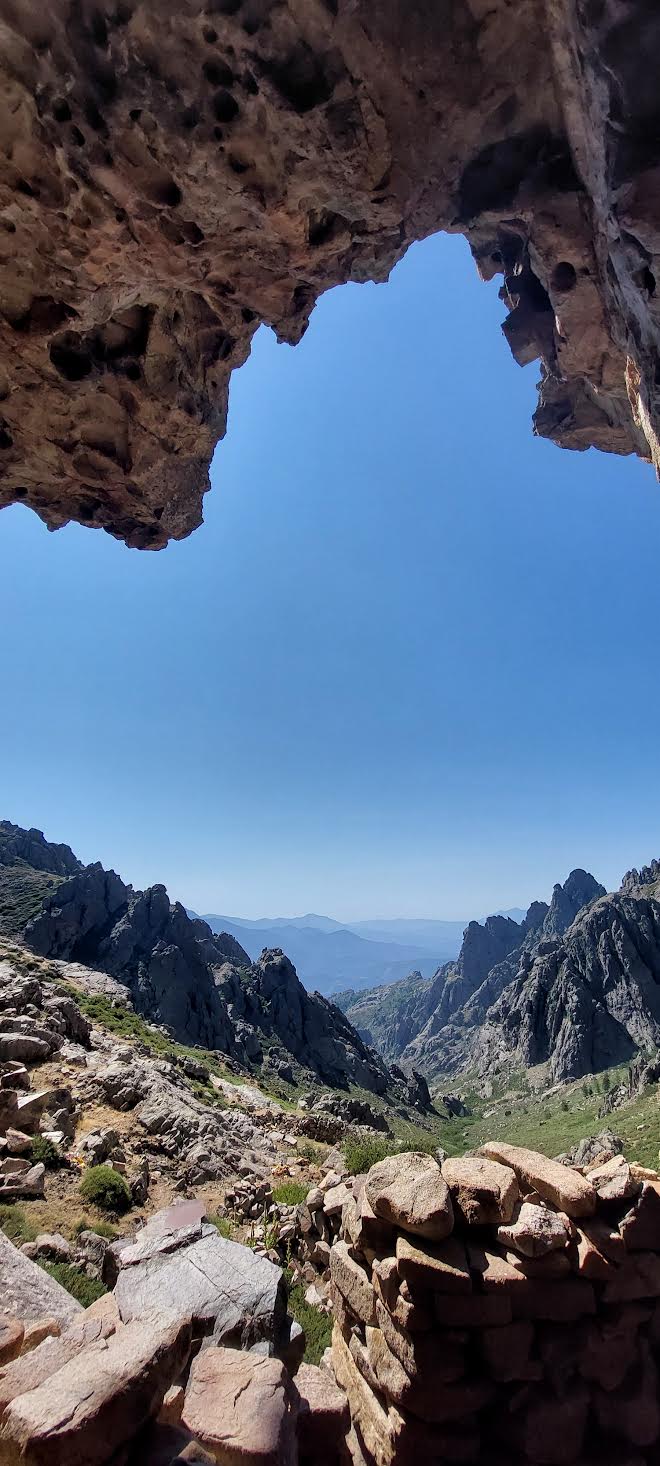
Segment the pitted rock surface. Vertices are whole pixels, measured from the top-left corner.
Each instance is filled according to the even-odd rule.
[[[26,502],[54,529],[71,520],[105,528],[132,546],[158,548],[198,526],[212,449],[225,430],[230,373],[247,357],[258,324],[271,324],[282,341],[299,341],[319,293],[345,280],[384,279],[411,242],[444,227],[467,235],[483,278],[504,274],[505,335],[518,362],[543,361],[536,432],[577,450],[592,446],[659,459],[658,276],[660,198],[656,84],[660,23],[652,5],[576,7],[565,0],[461,0],[449,7],[425,0],[159,0],[4,0],[2,7],[2,155],[0,161],[0,503]]]

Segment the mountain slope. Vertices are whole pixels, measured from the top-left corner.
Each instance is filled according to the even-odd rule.
[[[402,1057],[431,1078],[475,1071],[481,1077],[505,1076],[513,1068],[548,1063],[554,1080],[572,1079],[626,1060],[640,1048],[657,1046],[660,993],[656,973],[660,971],[660,927],[656,926],[654,867],[641,874],[633,872],[624,881],[624,892],[609,896],[588,872],[576,870],[554,888],[551,903],[533,902],[521,924],[500,916],[469,924],[458,960],[439,969],[429,983],[414,974],[384,993],[342,994],[342,1006],[359,1031],[391,1061]]]
[[[29,919],[38,912],[45,896],[54,889],[61,879],[80,870],[82,866],[68,846],[48,844],[40,830],[24,830],[8,821],[0,821],[0,933],[11,936],[20,933]]]
[[[56,888],[47,890],[39,910],[25,925],[24,940],[35,953],[99,969],[127,986],[136,1012],[165,1027],[181,1042],[220,1051],[251,1067],[266,1064],[291,1082],[307,1083],[316,1079],[337,1088],[354,1085],[402,1104],[416,1103],[424,1088],[408,1082],[404,1073],[392,1074],[382,1058],[365,1044],[341,1011],[318,994],[307,994],[288,958],[279,950],[265,950],[255,965],[230,933],[214,933],[204,921],[190,918],[180,903],[171,903],[162,884],[138,892],[98,863],[83,867],[66,847],[51,846],[39,832],[20,832],[13,826],[5,841],[9,864],[0,848],[0,874],[35,849],[40,873],[58,878]]]

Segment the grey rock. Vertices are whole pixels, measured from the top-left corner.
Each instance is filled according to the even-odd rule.
[[[82,1308],[49,1274],[15,1248],[4,1233],[0,1230],[0,1277],[2,1281],[2,1309],[26,1322],[52,1317],[61,1325],[67,1324],[83,1313]]]
[[[48,1058],[51,1051],[51,1046],[41,1038],[22,1033],[0,1032],[0,1063],[15,1060],[27,1063],[35,1063],[43,1061]]]
[[[246,1346],[264,1339],[279,1345],[285,1332],[286,1292],[282,1271],[267,1259],[256,1255],[251,1249],[221,1237],[215,1228],[198,1216],[190,1213],[186,1202],[179,1211],[176,1205],[157,1215],[138,1233],[134,1243],[120,1249],[117,1259],[119,1270],[114,1292],[123,1322],[141,1316],[155,1297],[167,1299],[167,1307],[193,1319],[194,1327],[213,1334],[215,1341]]]

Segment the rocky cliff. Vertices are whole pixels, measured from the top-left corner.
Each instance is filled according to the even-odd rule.
[[[266,950],[255,964],[231,934],[213,932],[204,921],[190,918],[181,903],[171,903],[164,885],[137,892],[98,862],[84,868],[68,848],[49,844],[40,833],[3,825],[8,840],[0,848],[0,892],[3,873],[12,879],[14,855],[21,860],[21,872],[32,870],[25,859],[33,848],[40,862],[39,873],[53,866],[53,888],[34,887],[33,896],[40,904],[25,925],[24,938],[32,952],[102,971],[126,986],[136,1012],[165,1027],[181,1042],[219,1051],[247,1066],[266,1067],[287,1082],[320,1080],[326,1085],[343,1088],[353,1085],[404,1104],[428,1103],[426,1089],[400,1070],[393,1074],[382,1058],[366,1044],[340,1010],[318,994],[309,994],[298,980],[294,967],[280,950]],[[67,866],[74,874],[54,878]]]
[[[535,431],[563,445],[658,457],[658,305],[660,152],[655,78],[660,47],[660,20],[648,3],[577,5],[568,0],[460,0],[448,7],[431,0],[181,0],[2,1],[2,150],[0,158],[0,503],[26,502],[54,529],[71,519],[107,530],[134,546],[157,548],[198,526],[211,453],[225,429],[230,374],[245,360],[257,325],[266,321],[285,342],[299,341],[319,293],[345,280],[383,279],[412,241],[443,227],[466,234],[483,278],[502,274],[506,337],[518,362],[543,362]]]
[[[660,863],[651,866],[625,875],[621,890],[608,895],[587,871],[574,870],[563,885],[555,885],[550,906],[536,902],[521,925],[495,917],[466,929],[464,947],[457,962],[443,967],[429,983],[415,975],[389,990],[360,997],[345,1005],[349,1018],[390,1060],[402,1056],[429,1076],[465,1072],[503,1079],[514,1069],[547,1064],[552,1081],[575,1079],[657,1050],[660,1040]],[[508,954],[497,960],[497,943],[509,946]]]

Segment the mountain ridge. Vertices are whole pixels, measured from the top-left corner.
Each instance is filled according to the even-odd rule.
[[[430,981],[415,973],[386,991],[340,995],[341,1005],[360,1032],[388,1058],[416,1064],[430,1080],[470,1074],[477,1083],[505,1078],[514,1069],[546,1065],[552,1082],[565,1082],[656,1051],[660,1042],[660,861],[625,874],[619,891],[608,893],[588,872],[576,868],[562,884],[555,885],[550,904],[533,902],[523,923],[507,925],[495,918],[469,925],[459,959],[440,968]]]

